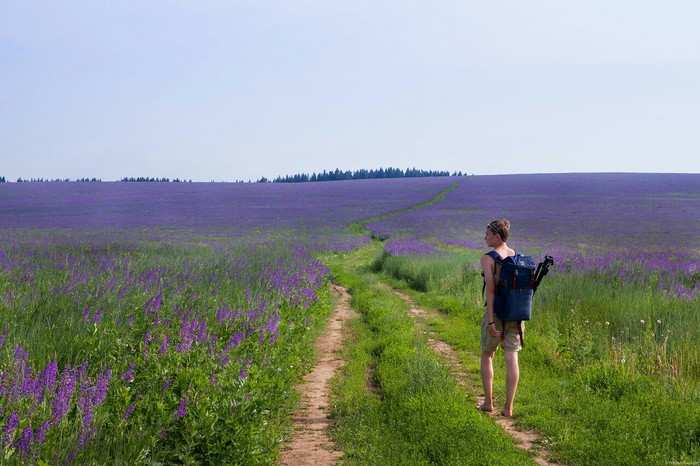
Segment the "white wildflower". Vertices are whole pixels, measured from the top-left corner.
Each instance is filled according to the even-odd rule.
[[[611,324],[609,323],[611,322],[607,321],[605,322],[606,326],[609,326]]]
[[[643,325],[645,322],[643,319],[639,321],[642,323]]]
[[[657,320],[657,324],[661,324],[661,320],[659,320],[661,319]]]

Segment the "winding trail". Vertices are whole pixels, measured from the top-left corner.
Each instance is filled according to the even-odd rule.
[[[469,377],[465,371],[454,349],[447,343],[439,339],[431,338],[432,333],[426,321],[437,313],[424,310],[417,306],[410,296],[397,290],[392,290],[395,294],[403,299],[410,307],[409,314],[417,324],[420,331],[428,336],[428,345],[446,360],[459,384],[476,394],[479,406],[485,399],[481,393],[481,382]],[[558,464],[548,461],[549,452],[541,446],[542,440],[536,433],[532,432],[519,430],[512,419],[499,415],[495,409],[493,413],[483,413],[495,418],[496,423],[500,425],[506,433],[516,440],[516,446],[533,454],[533,460],[538,464],[544,466],[553,466]]]
[[[337,355],[342,345],[342,325],[357,315],[350,305],[350,296],[345,288],[332,284],[330,285],[338,296],[338,300],[335,306],[324,334],[317,340],[316,347],[318,362],[311,372],[305,376],[302,384],[296,388],[302,393],[299,407],[293,416],[293,432],[290,440],[281,451],[281,464],[287,466],[309,465],[320,466],[335,465],[344,453],[337,450],[327,431],[332,421],[329,417],[330,407],[330,380],[344,363]]]

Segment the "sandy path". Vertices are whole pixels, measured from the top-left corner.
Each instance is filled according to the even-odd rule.
[[[522,431],[516,428],[512,419],[496,414],[496,409],[492,415],[496,421],[505,431],[509,435],[515,439],[517,446],[534,454],[533,460],[540,465],[548,466],[557,464],[547,461],[549,453],[541,447],[539,442],[540,438],[535,432]],[[463,369],[462,365],[454,349],[443,341],[428,337],[428,343],[434,351],[444,357],[450,366],[458,382],[473,392],[478,393],[477,398],[479,406],[485,400],[481,392],[481,381],[470,378]],[[409,315],[413,317],[422,333],[431,334],[426,321],[433,313],[419,308],[407,294],[394,290],[396,294],[410,305]]]
[[[330,410],[330,380],[344,362],[336,355],[342,345],[342,324],[356,315],[350,306],[350,296],[344,288],[332,284],[331,286],[338,296],[338,300],[331,316],[325,332],[317,341],[316,347],[318,362],[311,372],[305,376],[303,383],[297,388],[302,395],[299,406],[293,417],[294,426],[292,438],[281,451],[281,464],[289,466],[304,465],[324,466],[336,464],[343,453],[336,449],[328,434],[327,430],[332,421],[328,417]]]

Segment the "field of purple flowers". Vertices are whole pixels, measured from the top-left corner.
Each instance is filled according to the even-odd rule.
[[[194,237],[241,238],[245,241],[275,237],[301,239],[322,248],[346,249],[363,243],[368,238],[359,238],[347,232],[346,227],[352,223],[368,218],[402,210],[431,199],[461,178],[449,177],[340,181],[325,183],[16,183],[0,183],[0,238],[10,239],[27,235],[37,237],[43,233],[51,239],[61,235],[90,234],[111,234],[114,241],[141,239],[189,241]]]
[[[455,294],[464,297],[464,262],[458,254],[445,262],[439,259],[447,244],[483,250],[483,228],[492,218],[507,217],[513,222],[511,246],[527,252],[554,254],[557,264],[548,298],[552,328],[541,330],[558,335],[562,354],[576,364],[597,359],[607,350],[622,364],[634,359],[640,368],[656,364],[674,375],[700,366],[695,346],[698,318],[672,323],[674,315],[687,313],[698,300],[700,236],[700,175],[571,174],[432,178],[293,184],[115,183],[0,183],[0,461],[4,464],[73,464],[113,462],[128,464],[143,462],[226,464],[239,457],[266,464],[274,460],[294,397],[292,388],[307,364],[312,341],[329,311],[330,299],[326,294],[327,269],[308,254],[314,250],[348,250],[371,240],[348,232],[347,226],[368,218],[386,217],[368,224],[374,236],[390,238],[384,250],[393,257],[435,257],[426,280],[446,266],[457,271]],[[419,209],[406,210],[430,200],[457,182],[462,183],[441,201]]]
[[[323,284],[329,271],[308,254],[315,249],[347,250],[370,240],[347,232],[348,224],[426,202],[455,182],[451,177],[298,184],[112,183],[0,183],[0,455],[2,464],[173,463],[233,464],[239,461],[269,463],[275,458],[295,396],[292,388],[310,361],[311,345],[331,306]]]
[[[519,250],[535,253],[545,252],[556,256],[560,272],[587,270],[629,281],[654,281],[653,285],[676,296],[696,297],[700,291],[700,175],[688,174],[556,174],[552,175],[510,175],[471,177],[447,195],[445,200],[422,209],[391,216],[367,225],[375,236],[387,238],[400,237],[404,245],[410,238],[477,249],[484,249],[483,235],[486,223],[497,218],[508,218],[512,224],[510,245]]]
[[[0,444],[5,464],[41,462],[59,464],[165,462],[230,464],[240,458],[263,461],[273,455],[280,433],[278,416],[293,397],[288,393],[304,362],[300,355],[311,326],[324,319],[325,307],[317,303],[327,270],[304,251],[270,246],[254,248],[65,243],[5,244],[0,250],[0,418],[2,422]]]
[[[521,355],[521,378],[516,399],[517,420],[541,433],[555,460],[563,464],[698,464],[700,454],[700,301],[700,175],[604,174],[550,175],[487,176],[470,178],[445,196],[444,201],[367,224],[375,236],[387,238],[383,255],[375,260],[372,268],[396,279],[417,292],[419,300],[443,312],[433,325],[450,344],[475,354],[474,369],[478,368],[478,338],[483,310],[482,281],[477,261],[487,248],[483,239],[486,223],[503,216],[513,222],[509,246],[540,259],[545,252],[554,255],[555,265],[534,298],[533,319],[526,324],[525,349]],[[503,390],[495,396],[503,400]]]

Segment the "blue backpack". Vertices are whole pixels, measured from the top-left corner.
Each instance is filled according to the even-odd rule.
[[[530,256],[525,256],[517,253],[513,256],[502,258],[495,250],[487,253],[495,262],[501,266],[499,275],[495,285],[495,296],[493,309],[497,317],[503,321],[517,321],[530,320],[531,316],[532,302],[536,286],[535,272],[537,268],[535,260]]]

